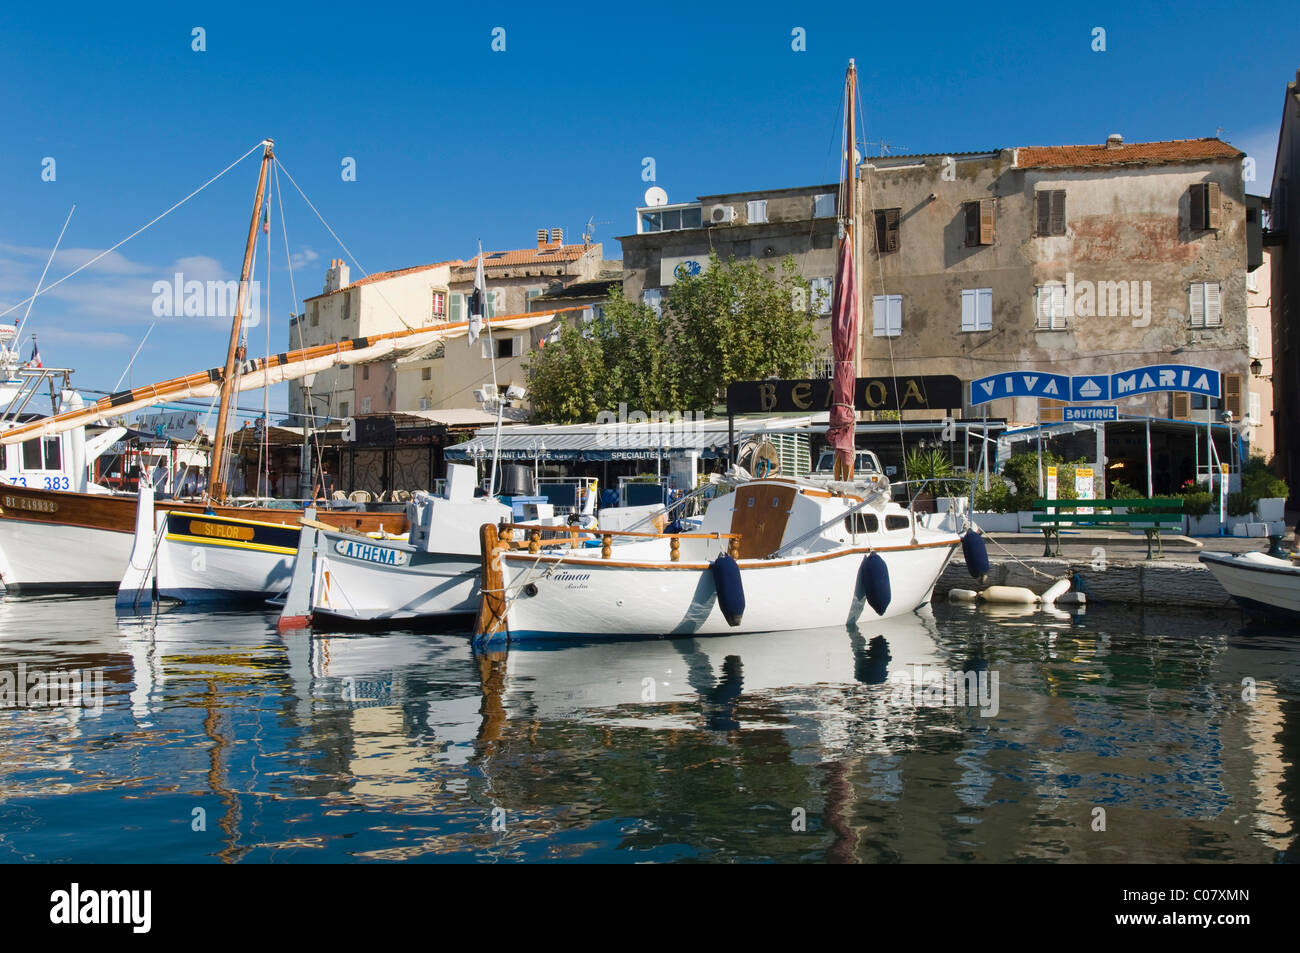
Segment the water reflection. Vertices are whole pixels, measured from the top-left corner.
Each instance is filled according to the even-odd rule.
[[[1295,633],[1243,627],[1235,615],[1118,612],[998,614],[949,605],[871,626],[711,638],[535,645],[475,655],[464,633],[279,634],[270,616],[183,613],[138,620],[116,619],[110,598],[0,601],[0,671],[92,669],[103,671],[104,707],[0,708],[0,859],[215,861],[382,859],[499,860],[503,859],[943,861],[1040,859],[1271,861],[1294,851],[1297,814],[1295,724],[1300,673]]]

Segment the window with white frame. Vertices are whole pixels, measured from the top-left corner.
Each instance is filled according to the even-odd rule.
[[[966,332],[989,331],[992,327],[992,288],[981,288],[979,289],[963,289],[961,293],[961,331]]]
[[[1191,283],[1189,290],[1189,306],[1190,324],[1193,328],[1222,326],[1220,286],[1217,282]]]
[[[654,310],[657,316],[662,317],[662,293],[661,289],[646,289],[643,291],[642,302]]]
[[[360,404],[360,414],[371,414],[372,398],[368,396],[361,399]]]
[[[893,337],[901,335],[902,303],[902,295],[881,295],[873,297],[873,336]]]
[[[432,318],[436,321],[443,321],[446,319],[447,297],[446,292],[436,290],[432,292],[432,305],[431,312]]]
[[[819,315],[830,315],[832,311],[833,277],[818,277],[809,279],[810,293],[810,304],[812,313]]]
[[[426,397],[419,398],[419,409],[422,411],[427,411],[432,409],[432,402],[430,398]]]
[[[809,365],[807,372],[809,377],[813,379],[829,379],[833,377],[835,368],[835,361],[833,357],[822,357],[813,360]]]
[[[531,289],[526,292],[526,311],[530,313],[533,309],[533,300],[543,293],[541,289]]]
[[[1036,288],[1036,327],[1041,330],[1061,330],[1067,327],[1065,312],[1065,288],[1063,284],[1050,284]]]
[[[767,200],[755,200],[747,202],[747,223],[754,224],[767,223]]]
[[[1261,406],[1261,395],[1257,392],[1249,392],[1249,418],[1252,425],[1259,426],[1261,422],[1262,409]]]
[[[827,218],[834,217],[836,213],[836,197],[835,193],[822,193],[814,196],[813,209],[814,218]]]
[[[505,290],[500,288],[489,290],[486,295],[485,311],[486,310],[485,318],[493,318],[500,314],[506,314]]]
[[[483,335],[480,339],[482,343],[482,356],[486,359],[490,359],[495,352],[495,358],[502,359],[524,356],[524,335],[506,336],[492,336],[490,343],[487,335]]]

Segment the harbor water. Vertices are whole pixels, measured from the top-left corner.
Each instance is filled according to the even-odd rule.
[[[1272,862],[1296,859],[1300,798],[1296,735],[1300,722],[1300,630],[1250,625],[1239,613],[1091,606],[1082,614],[940,605],[897,620],[838,630],[474,649],[465,631],[330,634],[276,631],[274,615],[165,612],[153,619],[118,619],[111,598],[30,598],[0,601],[0,861],[249,863],[422,861],[785,862]]]

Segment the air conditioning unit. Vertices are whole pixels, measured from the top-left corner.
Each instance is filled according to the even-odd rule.
[[[720,204],[708,207],[708,219],[710,224],[715,225],[732,223],[735,219],[736,211],[733,206]]]

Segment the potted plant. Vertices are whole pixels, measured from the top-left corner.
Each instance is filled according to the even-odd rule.
[[[907,454],[905,461],[906,478],[910,481],[930,481],[914,485],[913,510],[922,513],[935,513],[937,509],[937,497],[949,493],[949,486],[942,478],[954,476],[953,464],[945,452],[939,449],[925,449],[915,448]]]

